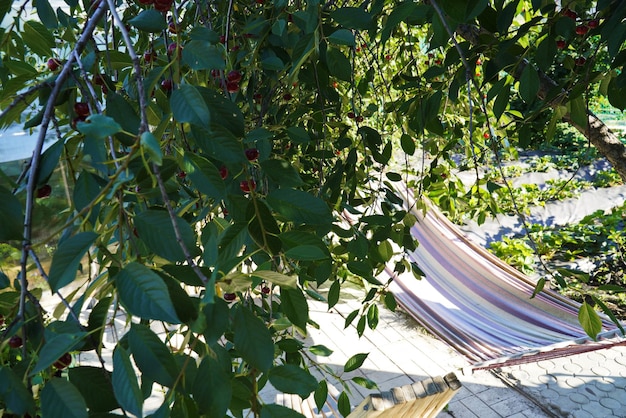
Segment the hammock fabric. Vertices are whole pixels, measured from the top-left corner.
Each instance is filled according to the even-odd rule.
[[[395,276],[390,288],[401,306],[423,326],[473,362],[472,370],[498,367],[564,356],[626,343],[620,330],[608,317],[601,316],[603,329],[595,342],[587,336],[579,322],[578,315],[580,304],[549,290],[544,290],[531,299],[535,286],[534,281],[502,261],[480,246],[472,242],[432,204],[425,213],[411,208],[418,221],[412,229],[412,234],[419,244],[418,249],[409,255],[426,276],[418,281],[411,272],[398,275],[389,269],[386,273]]]

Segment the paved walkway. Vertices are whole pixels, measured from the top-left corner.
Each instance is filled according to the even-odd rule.
[[[360,339],[353,325],[344,330],[344,319],[347,314],[360,307],[355,289],[341,294],[349,298],[328,313],[324,303],[311,302],[311,318],[319,325],[319,329],[311,329],[309,337],[312,344],[324,344],[334,351],[331,356],[317,359],[341,374],[344,362],[354,354],[365,352],[370,353],[361,370],[341,376],[344,380],[356,376],[364,376],[377,382],[381,391],[454,371],[464,386],[455,396],[439,417],[468,418],[508,417],[512,418],[557,417],[588,418],[626,417],[626,346],[548,361],[504,368],[495,372],[480,371],[468,376],[461,371],[470,364],[445,344],[429,335],[405,314],[391,312],[381,308],[379,326],[373,331],[368,329]],[[351,402],[354,407],[371,391],[351,382]],[[268,390],[265,394],[266,399],[275,395]],[[334,381],[336,388],[341,385]]]

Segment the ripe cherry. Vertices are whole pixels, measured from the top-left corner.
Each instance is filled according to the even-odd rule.
[[[599,20],[597,19],[593,19],[588,22],[588,26],[590,29],[594,29],[598,27],[599,25]]]
[[[578,25],[575,30],[577,35],[584,35],[589,31],[589,27],[585,25]]]
[[[172,21],[171,20],[168,24],[168,31],[173,34],[176,34],[178,31],[176,24]]]
[[[261,290],[263,294],[269,294],[271,291],[270,287],[266,286],[263,286]]]
[[[288,93],[285,93],[283,96],[283,100],[288,101],[289,101],[293,98],[292,94]]]
[[[53,365],[57,370],[61,370],[64,369],[70,365],[72,361],[72,357],[70,353],[64,353],[55,363],[54,361]]]
[[[47,62],[47,66],[50,71],[56,71],[59,67],[61,64],[61,63],[58,59],[54,58],[50,58]]]
[[[167,92],[172,90],[173,88],[173,81],[170,79],[166,79],[161,82],[161,88],[165,91]]]
[[[441,59],[437,59],[434,61],[435,65],[440,65],[442,64],[442,60]]]
[[[576,12],[570,9],[564,9],[562,14],[574,20],[576,20],[578,16]]]
[[[187,174],[186,173],[185,171],[181,171],[177,173],[177,177],[181,179],[185,179]]]
[[[385,56],[385,60],[390,61],[392,57],[390,57],[392,56],[388,54],[386,55]]]
[[[157,55],[156,54],[152,49],[151,51],[147,51],[145,52],[143,57],[145,62],[150,62],[156,59]]]
[[[173,2],[173,0],[154,0],[154,8],[157,10],[162,12],[166,12],[170,10],[172,6]]]
[[[490,133],[487,131],[486,130],[483,134],[483,136],[485,139],[489,139],[490,137]]]
[[[74,109],[75,113],[79,116],[83,116],[84,117],[89,116],[90,112],[89,108],[88,103],[84,102],[76,102],[74,105]]]
[[[353,119],[356,117],[355,113],[351,111],[352,112],[348,112],[347,115],[348,118]]]
[[[52,187],[48,184],[46,184],[36,190],[36,197],[41,199],[42,198],[46,198],[50,197],[52,191]]]
[[[226,85],[226,88],[229,93],[235,93],[239,91],[239,83],[237,82],[232,81],[228,81]]]
[[[254,102],[256,103],[260,103],[263,97],[260,93],[257,93],[253,95]]]
[[[220,176],[223,180],[227,178],[228,176],[228,171],[227,167],[223,165],[223,166],[220,167],[219,172]]]
[[[556,43],[557,48],[561,50],[565,49],[566,47],[566,42],[563,40],[557,40]]]
[[[225,300],[230,302],[235,300],[236,298],[236,294],[234,293],[224,293],[223,297],[224,299]]]
[[[250,161],[252,161],[257,160],[259,156],[259,152],[258,149],[254,148],[249,148],[244,151],[247,159]]]
[[[361,115],[357,116],[356,115],[355,121],[359,123],[364,121],[364,117]]]
[[[236,70],[231,70],[227,75],[227,80],[231,82],[240,82],[242,78],[242,76],[240,72]]]
[[[248,193],[251,191],[256,189],[256,184],[253,178],[248,180],[242,180],[240,183],[240,188],[244,193]]]
[[[575,65],[578,66],[584,66],[586,62],[586,59],[583,57],[579,57],[575,59]]]
[[[225,35],[221,35],[219,38],[219,42],[223,44],[227,43],[226,42],[226,38]]]
[[[9,347],[14,348],[18,348],[22,346],[23,345],[23,341],[21,337],[16,335],[15,335],[11,337],[8,343]]]
[[[182,49],[182,47],[180,46],[175,42],[168,44],[167,53],[169,55],[174,55],[174,54],[177,50],[179,54]]]

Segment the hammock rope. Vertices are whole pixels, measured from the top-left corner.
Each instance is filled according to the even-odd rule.
[[[546,288],[531,299],[535,288],[534,281],[467,238],[463,232],[431,204],[424,214],[412,205],[407,205],[418,220],[411,230],[413,237],[419,244],[417,250],[408,255],[411,261],[416,263],[426,276],[418,280],[409,272],[398,275],[389,268],[385,273],[394,277],[390,289],[400,305],[424,327],[447,343],[473,363],[472,370],[500,367],[558,357],[625,344],[626,340],[615,323],[601,314],[602,330],[595,341],[586,335],[578,319],[580,304]],[[414,199],[409,189],[405,197]]]

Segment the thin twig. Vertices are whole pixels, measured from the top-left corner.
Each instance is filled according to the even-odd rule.
[[[205,285],[208,284],[209,280],[197,265],[183,240],[177,221],[177,217],[172,207],[166,191],[165,185],[162,179],[158,165],[152,164],[153,171],[157,180],[158,185],[172,224],[177,242],[183,252],[186,260],[200,279]]]

